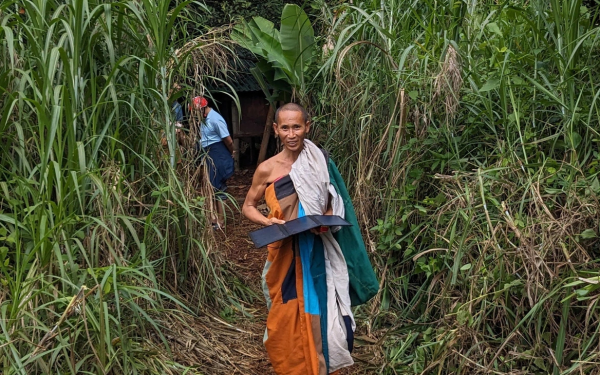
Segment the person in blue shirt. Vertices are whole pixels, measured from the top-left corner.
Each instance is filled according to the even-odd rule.
[[[192,104],[193,110],[198,111],[203,120],[200,129],[200,139],[199,143],[200,155],[200,160],[206,163],[208,171],[210,182],[214,189],[217,200],[217,216],[213,220],[213,227],[218,230],[224,226],[224,211],[222,201],[225,197],[224,193],[227,188],[226,182],[234,173],[234,156],[233,142],[224,119],[218,112],[208,106],[208,101],[203,97],[198,96],[193,99]]]
[[[174,114],[175,124],[175,125],[178,129],[183,127],[184,116],[182,107],[178,100],[174,100],[172,106],[172,110]],[[177,83],[175,82],[172,87],[169,93],[169,97],[172,97],[173,95],[181,90],[181,86]]]
[[[174,111],[174,115],[177,127],[181,127],[184,119],[183,115],[183,111],[181,106],[179,102],[177,100],[173,102],[172,109]]]
[[[173,100],[172,107],[171,109],[173,113],[175,131],[177,142],[179,146],[184,146],[185,137],[185,133],[183,131],[183,123],[184,119],[183,110],[180,104],[177,100]],[[169,154],[168,148],[168,144],[166,134],[162,131],[161,143],[167,155]],[[174,83],[169,93],[170,100],[172,100],[173,94],[181,89],[178,83]],[[175,156],[177,164],[181,164],[181,149],[178,147],[176,150],[176,154]]]

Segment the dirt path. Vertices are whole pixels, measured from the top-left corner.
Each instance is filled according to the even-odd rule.
[[[267,356],[263,341],[267,311],[260,283],[262,271],[267,255],[266,248],[255,249],[248,236],[248,232],[260,227],[242,217],[239,209],[232,206],[227,215],[228,219],[226,230],[214,232],[217,248],[223,255],[225,262],[222,266],[231,270],[238,276],[238,280],[227,280],[227,285],[238,287],[236,294],[249,292],[254,295],[253,304],[242,303],[242,308],[232,306],[219,312],[209,308],[203,309],[203,313],[196,317],[180,314],[168,315],[161,320],[164,336],[169,342],[173,358],[176,362],[189,367],[196,373],[207,375],[275,375]],[[240,208],[251,183],[253,171],[242,171],[235,174],[228,182],[229,188],[228,192],[233,196]],[[153,337],[152,342],[158,353],[163,351],[161,338]],[[161,360],[166,361],[172,359],[166,353]]]
[[[227,260],[234,264],[237,272],[243,279],[244,283],[256,293],[258,297],[252,309],[253,321],[247,328],[255,336],[251,343],[255,352],[261,353],[261,358],[257,358],[252,369],[252,374],[263,375],[276,374],[272,369],[262,342],[266,323],[267,310],[261,287],[261,276],[267,256],[267,248],[256,249],[250,240],[248,233],[261,227],[249,221],[236,209],[234,212],[228,212],[227,216],[233,216],[233,220],[228,221],[224,232],[217,237],[222,240],[224,255]],[[228,182],[228,193],[235,199],[240,210],[252,181],[254,170],[243,170],[237,172]]]
[[[256,249],[250,240],[248,233],[262,227],[247,220],[237,209],[233,212],[228,212],[228,217],[233,214],[233,220],[228,220],[224,236],[219,236],[225,246],[223,247],[225,258],[235,264],[237,270],[243,277],[245,282],[262,296],[261,285],[261,276],[267,256],[267,252],[266,248]],[[236,173],[228,182],[228,193],[234,197],[240,210],[243,204],[246,195],[251,185],[254,170],[243,170]],[[264,308],[266,313],[266,305]]]

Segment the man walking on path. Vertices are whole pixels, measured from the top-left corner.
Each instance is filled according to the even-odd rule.
[[[353,207],[342,177],[328,154],[306,138],[310,130],[310,122],[304,108],[290,102],[277,110],[273,127],[276,135],[284,146],[283,151],[259,165],[241,211],[249,220],[262,225],[280,224],[307,215],[339,215],[354,226],[343,227],[336,232],[305,232],[268,245],[268,257],[263,273],[263,287],[269,311],[264,342],[275,372],[280,375],[323,375],[336,373],[340,369],[354,364],[351,356],[355,326],[351,307],[364,303],[378,293],[378,283],[367,255]],[[271,211],[268,217],[263,216],[256,207],[263,195]]]
[[[224,225],[224,209],[222,201],[225,197],[224,193],[227,188],[226,181],[234,174],[233,142],[224,119],[218,112],[208,106],[208,102],[204,97],[198,96],[192,100],[192,110],[196,111],[201,115],[200,138],[198,145],[201,162],[204,162],[208,170],[208,174],[210,182],[215,192],[215,196],[217,200],[217,215],[213,220],[213,227],[220,230]]]

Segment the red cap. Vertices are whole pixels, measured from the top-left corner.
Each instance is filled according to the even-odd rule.
[[[205,98],[201,96],[196,96],[198,97],[194,97],[192,101],[193,105],[193,108],[190,104],[190,110],[192,109],[197,109],[206,107],[207,105],[208,107],[208,102]]]

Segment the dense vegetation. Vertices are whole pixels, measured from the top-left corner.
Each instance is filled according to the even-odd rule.
[[[595,373],[600,352],[598,242],[599,229],[600,53],[596,11],[579,0],[516,0],[507,2],[408,0],[334,1],[310,1],[318,46],[304,69],[293,68],[288,82],[298,78],[298,98],[310,106],[320,143],[332,152],[352,191],[373,260],[381,280],[382,292],[371,304],[358,309],[361,343],[366,367],[365,373],[535,373],[546,374]],[[182,373],[188,371],[169,356],[163,326],[186,315],[237,303],[246,292],[223,266],[205,229],[211,191],[197,185],[196,168],[178,157],[169,104],[179,94],[170,90],[182,72],[196,71],[199,86],[184,89],[200,93],[202,76],[226,67],[229,42],[223,39],[223,31],[206,35],[209,26],[256,14],[275,22],[284,2],[230,1],[198,3],[165,1],[38,0],[0,3],[0,351],[0,372],[8,374],[55,373]]]
[[[185,164],[173,169],[176,145],[171,119],[169,91],[178,73],[193,59],[199,65],[220,47],[213,37],[208,44],[197,39],[192,47],[172,40],[173,25],[185,3],[171,10],[168,1],[37,1],[0,3],[0,344],[0,370],[3,374],[62,373],[170,373],[182,368],[152,345],[167,342],[161,327],[167,322],[198,311],[208,304],[213,309],[231,296],[219,261],[205,232],[205,212],[211,199],[208,194],[198,195],[188,176],[196,170]],[[162,137],[169,141],[164,148],[159,145]]]
[[[207,7],[208,25],[213,26],[220,26],[230,22],[233,23],[245,18],[260,16],[275,22],[279,22],[280,16],[284,6],[287,3],[295,3],[302,6],[303,1],[265,0],[206,0],[205,3]]]
[[[321,21],[329,27],[312,94],[313,111],[323,142],[334,152],[353,190],[363,221],[371,227],[370,244],[383,287],[376,305],[379,312],[367,318],[368,328],[385,328],[384,361],[378,366],[385,373],[596,373],[600,345],[598,305],[600,282],[598,270],[599,172],[600,91],[598,31],[595,16],[579,1],[543,0],[498,2],[397,0],[358,2],[331,9],[323,5]]]

